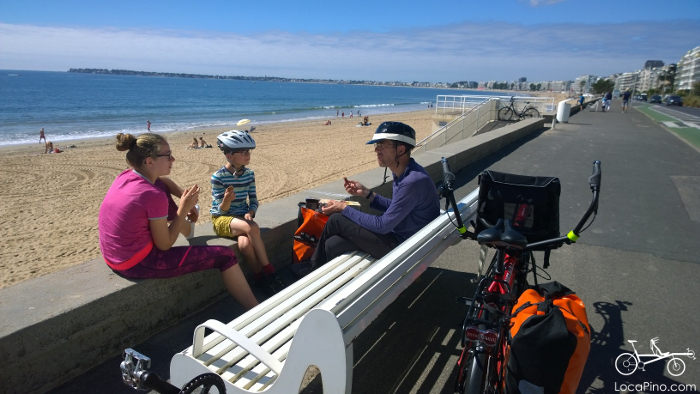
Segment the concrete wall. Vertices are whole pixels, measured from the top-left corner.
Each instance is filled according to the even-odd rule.
[[[70,268],[31,280],[0,290],[0,358],[2,365],[0,372],[0,393],[44,392],[78,375],[127,348],[142,342],[157,332],[222,297],[228,297],[217,271],[208,271],[166,280],[127,280],[115,274],[98,258]],[[296,228],[297,203],[307,197],[336,198],[348,197],[340,180],[263,205],[256,220],[261,228],[270,259],[278,269],[291,263],[292,235]],[[437,183],[442,176],[440,157],[448,158],[452,171],[456,171],[477,160],[545,126],[544,119],[529,119],[414,156]],[[377,168],[351,177],[387,197],[391,194],[391,181],[382,185],[384,170]],[[193,244],[224,245],[235,247],[235,241],[216,237],[210,224],[198,226]],[[360,201],[364,210],[368,210],[366,199],[353,197],[354,201]],[[176,245],[188,245],[182,236]]]

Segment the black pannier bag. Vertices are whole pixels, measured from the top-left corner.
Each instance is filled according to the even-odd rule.
[[[515,229],[527,238],[528,244],[549,239],[559,237],[559,200],[561,188],[559,179],[555,177],[529,176],[503,173],[487,170],[479,175],[479,197],[475,232],[477,234],[483,230],[494,226],[499,219],[509,219]],[[556,249],[557,245],[545,247],[544,249]]]

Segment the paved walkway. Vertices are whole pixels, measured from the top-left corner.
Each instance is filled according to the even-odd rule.
[[[587,182],[593,160],[602,160],[602,191],[598,218],[577,243],[553,252],[549,275],[576,291],[587,304],[589,320],[594,331],[592,349],[579,392],[607,393],[616,391],[624,383],[666,384],[668,392],[673,384],[700,384],[700,361],[683,357],[687,370],[679,377],[669,376],[662,360],[624,378],[615,371],[614,360],[622,352],[631,350],[627,340],[637,340],[637,349],[646,354],[650,338],[659,337],[658,347],[669,352],[700,351],[698,338],[700,291],[698,286],[700,255],[697,251],[700,229],[700,153],[637,110],[622,115],[616,99],[611,112],[582,112],[570,118],[569,122],[516,143],[458,172],[458,200],[475,188],[477,174],[487,168],[507,172],[560,177],[562,185],[560,210],[562,233],[568,232],[582,215],[591,197]],[[358,338],[355,347],[354,393],[452,393],[454,366],[461,350],[458,332],[466,309],[455,302],[457,296],[471,296],[479,247],[473,242],[464,241],[450,249],[410,287]],[[194,327],[210,317],[230,321],[234,302],[227,298],[181,324],[158,335],[136,349],[152,357],[155,371],[167,377],[170,357],[190,344]],[[119,384],[119,358],[115,358],[53,392],[60,393],[87,392],[133,393]],[[316,379],[304,392],[320,392],[320,379]]]

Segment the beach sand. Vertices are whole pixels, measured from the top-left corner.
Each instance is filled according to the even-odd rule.
[[[116,139],[96,139],[54,143],[57,147],[76,145],[59,154],[43,154],[44,143],[0,148],[0,180],[4,186],[0,191],[0,237],[3,243],[0,254],[0,288],[78,264],[100,256],[97,225],[99,207],[109,187],[117,175],[126,168],[125,152],[118,152],[115,147]],[[365,144],[371,137],[377,125],[384,121],[402,121],[415,128],[419,140],[429,135],[432,129],[431,110],[413,112],[370,116],[371,127],[356,127],[361,118],[330,118],[332,125],[324,125],[326,120],[290,122],[258,125],[252,134],[258,146],[252,153],[250,167],[255,171],[261,215],[265,210],[265,203],[332,181],[378,167],[372,146]],[[201,216],[198,224],[210,222],[211,188],[209,181],[211,174],[225,164],[225,158],[216,146],[216,136],[227,129],[193,130],[166,134],[175,158],[171,178],[184,188],[197,184],[202,188],[200,195]],[[193,137],[201,137],[215,148],[188,150]]]

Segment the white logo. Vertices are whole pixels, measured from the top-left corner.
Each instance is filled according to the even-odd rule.
[[[643,372],[645,365],[668,358],[670,358],[667,364],[667,370],[670,375],[675,376],[679,376],[683,374],[685,370],[685,362],[676,356],[686,356],[695,361],[695,352],[689,349],[684,353],[678,353],[662,352],[657,345],[659,338],[656,337],[650,340],[651,354],[639,354],[634,345],[637,341],[635,340],[628,340],[634,350],[634,354],[628,353],[622,353],[616,358],[615,367],[620,374],[625,376],[630,375],[635,372],[638,368]],[[650,360],[643,362],[642,358],[646,358]]]

